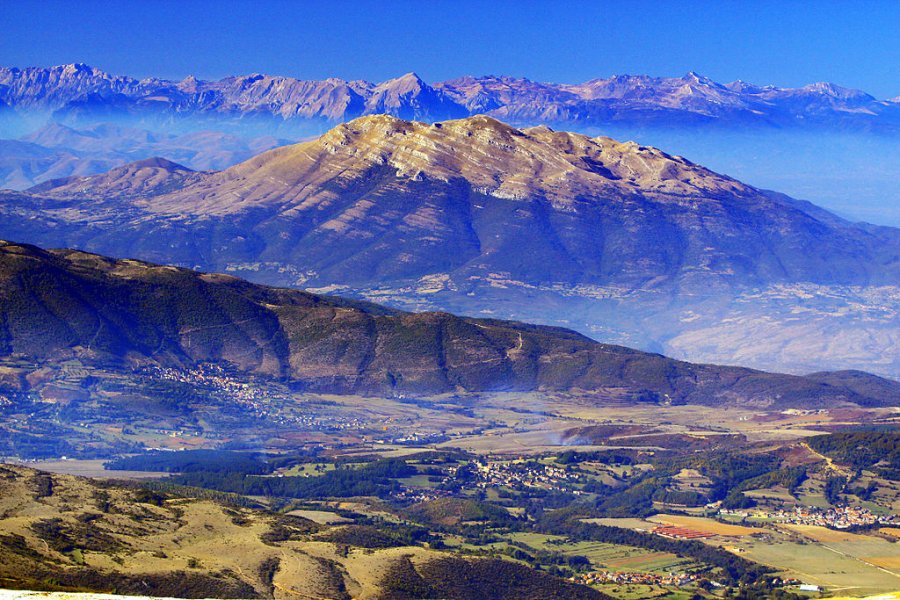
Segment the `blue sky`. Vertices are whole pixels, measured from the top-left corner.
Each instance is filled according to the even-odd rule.
[[[692,69],[724,82],[740,78],[755,83],[793,86],[824,80],[863,89],[879,97],[900,96],[900,1],[809,2],[773,1],[696,1],[540,2],[346,1],[298,2],[155,0],[125,2],[0,0],[0,65],[39,66],[82,61],[114,73],[179,78],[191,73],[203,78],[258,72],[309,78],[339,77],[381,80],[414,70],[429,82],[469,74],[506,74],[548,81],[577,82],[624,72],[679,76]]]

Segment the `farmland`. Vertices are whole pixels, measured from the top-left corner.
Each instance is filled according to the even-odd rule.
[[[143,480],[152,489],[255,504],[327,527],[348,528],[333,543],[382,545],[398,536],[410,547],[468,557],[497,559],[579,581],[617,597],[716,597],[742,580],[769,587],[774,578],[825,586],[826,594],[883,592],[897,589],[897,522],[891,520],[900,505],[900,489],[888,464],[868,461],[856,469],[845,463],[844,443],[822,443],[822,436],[833,430],[859,431],[856,447],[892,424],[898,413],[890,408],[783,411],[628,403],[613,390],[603,395],[506,393],[379,398],[306,393],[260,379],[245,381],[228,372],[199,370],[191,373],[146,373],[125,391],[135,395],[170,390],[154,378],[194,387],[194,392],[177,391],[192,407],[157,399],[150,417],[123,424],[128,416],[99,406],[124,391],[118,388],[100,389],[98,411],[82,410],[73,428],[36,439],[16,461],[57,472],[97,478]],[[53,421],[59,403],[48,396],[6,416],[6,431],[40,430]],[[851,533],[809,526],[839,510],[873,518],[870,529]],[[359,567],[359,581],[382,571],[374,564]],[[370,560],[362,554],[346,558],[354,565]],[[65,461],[54,440],[66,440]],[[109,460],[117,464],[115,472],[104,468]]]

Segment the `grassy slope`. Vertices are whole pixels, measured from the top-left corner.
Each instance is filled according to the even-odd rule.
[[[19,466],[2,465],[0,473],[0,588],[59,589],[187,597],[262,597],[290,593],[304,597],[355,598],[393,597],[402,598],[423,597],[412,592],[419,588],[448,597],[460,597],[462,585],[475,585],[490,573],[513,569],[508,578],[493,578],[487,598],[604,598],[591,590],[518,566],[499,565],[492,561],[466,560],[419,547],[369,548],[327,541],[342,529],[317,525],[308,520],[244,508],[230,507],[208,500],[168,497],[64,475],[52,475]],[[454,571],[472,573],[470,584],[449,576]]]

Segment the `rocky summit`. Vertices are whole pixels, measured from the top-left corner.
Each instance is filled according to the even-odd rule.
[[[621,121],[671,126],[716,124],[772,127],[874,128],[895,134],[900,123],[900,104],[896,100],[880,100],[862,91],[822,82],[791,89],[743,82],[720,83],[692,71],[681,77],[651,77],[644,75],[616,75],[575,84],[542,82],[507,76],[470,76],[429,84],[412,72],[380,83],[337,79],[307,80],[258,73],[207,81],[190,76],[180,81],[112,75],[82,63],[42,68],[0,68],[0,102],[17,112],[38,111],[56,112],[56,118],[71,123],[86,123],[116,115],[128,115],[146,119],[172,118],[271,119],[302,129],[304,123],[338,122],[369,114],[387,113],[398,117],[434,121],[485,113],[515,123],[541,122],[563,126],[594,126]]]

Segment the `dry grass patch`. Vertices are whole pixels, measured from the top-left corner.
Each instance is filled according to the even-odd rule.
[[[333,512],[318,510],[298,509],[285,513],[292,516],[298,516],[312,521],[319,524],[327,525],[353,522],[353,520],[339,515]]]

